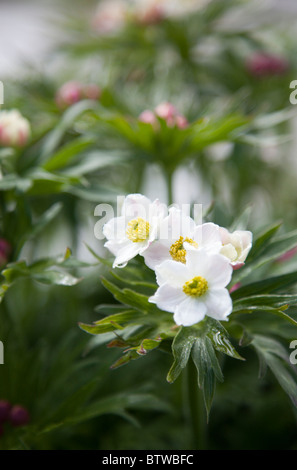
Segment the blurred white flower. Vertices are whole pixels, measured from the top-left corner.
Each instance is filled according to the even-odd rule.
[[[252,234],[250,231],[246,231],[238,230],[231,233],[226,229],[222,227],[220,227],[221,238],[223,246],[220,252],[223,255],[228,259],[229,259],[234,269],[237,269],[243,266],[249,252],[252,246]]]
[[[153,242],[143,254],[147,266],[153,269],[165,260],[172,260],[186,263],[186,253],[185,244],[187,243],[196,248],[203,248],[208,251],[218,253],[222,246],[219,228],[220,227],[212,223],[207,223],[200,225],[196,225],[194,221],[191,217],[187,216],[179,209],[173,207],[169,210],[169,214],[160,224],[158,239]]]
[[[96,10],[94,18],[92,24],[94,29],[102,35],[108,35],[113,34],[117,32],[122,29],[126,22],[128,10],[128,3],[122,0],[105,0],[100,2]]]
[[[121,215],[112,219],[103,226],[103,234],[108,240],[104,246],[108,248],[115,256],[113,267],[125,267],[130,259],[139,254],[143,254],[150,244],[154,241],[158,234],[158,229],[161,221],[167,214],[167,208],[165,204],[160,203],[158,199],[152,202],[146,197],[140,194],[131,194],[126,197],[121,210]]]
[[[173,261],[165,261],[156,268],[157,282],[159,286],[154,296],[150,297],[149,301],[156,304],[161,309],[173,313],[176,324],[186,326],[190,326],[202,321],[206,315],[218,320],[227,320],[228,315],[232,312],[232,301],[229,293],[226,287],[230,282],[232,274],[232,268],[228,260],[223,256],[219,254],[209,253],[205,250],[192,248],[191,245],[187,245],[186,264]]]
[[[30,125],[28,120],[22,116],[18,110],[13,109],[8,111],[4,110],[0,110],[0,145],[4,146],[13,147],[19,147],[24,146],[27,142],[30,136]]]

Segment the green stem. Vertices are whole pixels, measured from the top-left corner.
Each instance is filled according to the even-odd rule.
[[[173,190],[173,171],[169,171],[165,169],[164,169],[167,185],[167,192],[168,204],[169,206],[173,204],[174,203]]]
[[[189,424],[191,428],[191,450],[204,450],[207,448],[206,435],[207,428],[206,427],[206,413],[204,403],[203,395],[201,391],[198,386],[197,375],[197,371],[195,366],[192,360],[190,359],[187,366],[187,379],[186,386],[187,390],[188,416]]]

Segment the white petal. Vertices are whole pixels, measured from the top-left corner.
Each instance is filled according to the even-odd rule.
[[[177,306],[174,312],[174,320],[178,325],[189,326],[193,325],[201,321],[205,317],[206,311],[206,305],[201,301],[193,297],[188,296],[186,299]]]
[[[198,248],[201,247],[213,252],[219,252],[222,245],[220,231],[218,225],[211,223],[206,223],[201,225],[196,226],[194,233],[194,239],[198,244]]]
[[[227,320],[228,315],[232,312],[232,301],[229,293],[227,289],[214,289],[209,291],[209,293],[205,296],[204,300],[207,310],[207,315],[215,319],[220,320]]]
[[[117,252],[115,260],[114,259],[113,267],[122,267],[126,266],[127,262],[140,253],[141,247],[139,243],[138,243],[129,242],[122,245]]]
[[[122,215],[132,219],[137,217],[141,217],[145,220],[149,220],[149,208],[152,202],[146,196],[139,194],[130,194],[125,198],[122,209]]]
[[[186,265],[180,262],[168,260],[155,267],[157,282],[160,285],[167,283],[175,287],[182,287],[187,281],[191,279],[191,277],[187,268]]]
[[[179,288],[173,287],[168,284],[164,284],[158,288],[154,296],[149,298],[149,302],[154,303],[162,310],[164,310],[173,313],[178,305],[186,299],[186,294]]]
[[[126,222],[125,218],[122,216],[120,217],[116,217],[109,220],[103,227],[103,233],[105,237],[109,240],[118,240],[126,238]]]
[[[182,236],[192,238],[193,231],[195,227],[195,224],[192,218],[183,214],[181,210],[174,207],[169,209],[169,215],[165,218],[160,226],[160,233],[159,238],[162,240],[169,240],[170,245],[176,241]]]
[[[167,260],[170,260],[171,257],[169,252],[169,248],[161,242],[157,241],[152,242],[143,254],[146,265],[151,269],[155,269],[156,266]]]
[[[210,288],[224,288],[230,281],[232,276],[233,270],[228,259],[222,255],[208,252],[204,249],[193,249],[191,246],[187,245],[186,264],[187,268],[188,268],[192,278],[198,276],[204,277],[207,281]]]

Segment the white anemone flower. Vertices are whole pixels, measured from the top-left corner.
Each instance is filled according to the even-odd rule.
[[[246,231],[238,230],[231,233],[226,229],[220,226],[220,229],[222,244],[223,245],[220,253],[229,259],[234,269],[238,269],[244,265],[245,261],[250,250],[252,246],[252,234],[250,231]]]
[[[186,250],[184,244],[187,243],[196,248],[204,248],[206,251],[218,253],[222,247],[221,237],[218,225],[211,223],[205,223],[200,225],[196,225],[193,219],[185,214],[179,209],[173,207],[169,210],[169,214],[160,224],[159,234],[158,239],[153,242],[143,254],[147,266],[154,270],[158,265],[167,260],[172,260],[186,263]]]
[[[160,222],[167,214],[167,209],[166,205],[161,203],[158,199],[152,202],[146,197],[140,194],[131,194],[126,197],[123,204],[120,216],[113,218],[106,223],[103,228],[103,234],[108,240],[104,246],[108,248],[115,256],[113,267],[125,267],[130,260],[139,254],[143,254],[157,236]]]
[[[227,286],[231,279],[233,270],[228,260],[222,255],[208,252],[203,249],[195,249],[187,245],[186,264],[174,261],[165,261],[156,268],[157,282],[159,286],[154,296],[150,297],[149,301],[156,304],[161,309],[170,312],[174,314],[174,320],[177,325],[190,326],[195,324],[203,320],[207,316],[211,317],[217,320],[228,320],[228,316],[232,311],[232,301]]]

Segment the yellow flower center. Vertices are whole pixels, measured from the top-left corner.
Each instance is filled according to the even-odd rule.
[[[208,288],[208,283],[206,279],[200,276],[196,276],[191,280],[186,282],[183,287],[183,291],[188,295],[196,297],[200,297],[204,295],[207,292]]]
[[[137,219],[130,220],[127,226],[126,233],[127,237],[133,242],[141,242],[145,241],[148,237],[149,235],[150,227],[149,223],[142,218],[138,217]]]
[[[190,244],[196,248],[198,247],[198,244],[193,240],[187,237],[184,239],[181,235],[180,237],[176,242],[171,245],[169,252],[173,260],[178,261],[184,263],[186,263],[186,251],[183,245],[185,241],[186,242]]]

